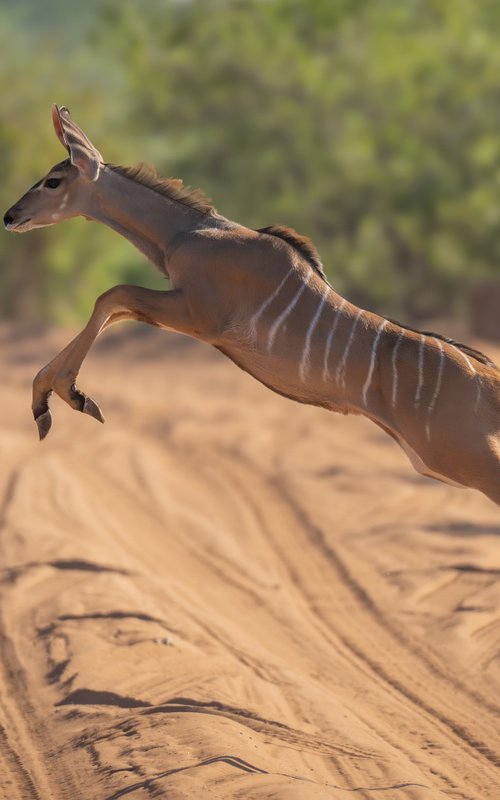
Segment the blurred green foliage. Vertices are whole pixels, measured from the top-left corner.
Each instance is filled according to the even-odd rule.
[[[146,0],[143,4],[105,0],[83,3],[25,0],[15,13],[6,1],[0,3],[1,86],[4,100],[0,112],[0,160],[4,177],[0,191],[4,209],[63,155],[50,125],[50,102],[66,103],[107,160],[117,163],[151,160],[163,175],[174,175],[206,190],[222,213],[254,228],[277,222],[292,225],[315,240],[333,285],[359,304],[408,319],[463,312],[471,285],[497,273],[500,260],[500,47],[500,5],[492,0],[401,0]],[[96,295],[119,280],[163,285],[138,254],[112,233],[79,220],[19,237],[1,236],[1,314],[67,320],[87,313]]]

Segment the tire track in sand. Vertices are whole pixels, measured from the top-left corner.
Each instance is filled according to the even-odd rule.
[[[390,605],[399,599],[369,554],[376,545],[391,568],[398,569],[406,514],[422,526],[435,523],[439,499],[453,497],[446,489],[393,483],[400,465],[391,446],[372,438],[366,468],[355,452],[367,446],[362,429],[311,409],[286,406],[227,364],[188,355],[185,364],[170,362],[168,413],[163,402],[165,384],[156,360],[133,362],[137,377],[107,428],[94,428],[91,420],[59,410],[52,438],[36,451],[18,435],[26,456],[22,469],[0,477],[5,504],[0,552],[5,581],[0,587],[3,632],[0,679],[8,702],[0,719],[9,739],[0,743],[15,800],[31,795],[39,800],[82,800],[141,795],[259,799],[266,797],[335,800],[352,796],[369,800],[498,800],[495,663],[480,671],[475,685],[460,669],[461,661],[429,640],[410,614],[402,620]],[[484,539],[458,543],[435,532],[434,542],[418,540],[422,554],[431,553],[436,563],[498,566]],[[108,375],[117,389],[116,351],[107,362],[94,364],[105,402]],[[495,575],[491,571],[488,597],[489,653],[495,653]],[[14,421],[26,383],[3,387]],[[471,502],[478,523],[492,527],[486,511]],[[390,485],[373,467],[379,463],[393,473]],[[329,476],[327,498],[319,490],[320,474]],[[349,541],[365,534],[365,553]],[[463,580],[481,581],[481,573],[463,572]],[[377,536],[370,538],[372,519],[378,522]],[[428,577],[424,569],[418,576],[423,588]]]

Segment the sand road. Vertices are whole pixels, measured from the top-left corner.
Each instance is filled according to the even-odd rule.
[[[294,404],[267,391],[213,350],[157,332],[130,337],[124,328],[110,333],[85,364],[79,384],[99,401],[108,420],[104,427],[53,400],[54,426],[48,440],[39,445],[29,411],[31,376],[68,338],[58,333],[22,337],[6,326],[0,330],[1,405],[0,440],[0,799],[14,800],[115,800],[122,798],[297,800],[497,800],[500,796],[500,511],[484,497],[417,477],[393,441],[368,422]]]

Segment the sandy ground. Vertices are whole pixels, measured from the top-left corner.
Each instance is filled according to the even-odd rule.
[[[108,333],[82,370],[80,385],[100,402],[108,422],[103,426],[53,400],[54,426],[48,440],[39,445],[29,410],[31,377],[67,339],[60,332],[24,337],[9,327],[0,328],[1,409],[0,426],[0,797],[5,799],[74,800],[241,798],[284,800],[437,800],[441,798],[499,800],[500,788],[500,511],[478,493],[454,489],[417,476],[393,441],[368,422],[298,405],[272,394],[211,349],[158,332],[129,336],[124,328]]]

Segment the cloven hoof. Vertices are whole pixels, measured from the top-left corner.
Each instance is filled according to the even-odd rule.
[[[82,411],[87,414],[91,416],[101,423],[104,423],[105,419],[99,407],[91,397],[85,396],[84,404]]]
[[[47,435],[51,427],[52,423],[52,418],[51,413],[49,409],[48,409],[35,418],[36,424],[37,424],[40,441],[44,439]]]

